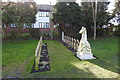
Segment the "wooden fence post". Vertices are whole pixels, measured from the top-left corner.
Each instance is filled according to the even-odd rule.
[[[64,41],[66,44],[66,36],[64,36]]]
[[[62,40],[64,43],[64,32],[62,32]]]
[[[74,40],[73,42],[74,39],[72,37],[72,48],[74,48]]]
[[[74,50],[76,50],[76,39],[74,37]]]
[[[77,39],[76,43],[77,41],[77,50],[79,45],[79,40]]]
[[[36,49],[35,54],[35,70],[38,70],[39,69],[38,65],[40,64],[39,60],[40,62],[40,58],[42,47],[42,36],[41,36]]]

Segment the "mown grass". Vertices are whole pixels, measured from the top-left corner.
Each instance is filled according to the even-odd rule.
[[[100,59],[84,61],[81,61],[75,57],[73,52],[70,51],[64,46],[60,42],[52,40],[45,40],[42,42],[47,43],[48,47],[48,51],[50,60],[50,66],[51,70],[46,72],[30,73],[31,69],[33,65],[34,59],[34,52],[38,41],[34,40],[22,41],[9,42],[3,43],[3,57],[2,55],[3,61],[3,77],[14,77],[33,78],[90,78],[103,77],[103,78],[107,77],[111,77],[111,75],[112,73],[115,78],[116,74],[114,75],[113,73],[117,73],[119,67],[118,64],[118,39],[116,38],[102,38],[95,41],[94,41],[91,39],[89,40],[91,44],[92,50],[95,56],[96,56]],[[102,73],[104,74],[106,75],[102,75]],[[111,71],[110,72],[110,73],[107,72]]]
[[[31,40],[27,41],[19,41],[7,42],[3,43],[2,51],[3,49],[2,54],[2,62],[3,72],[3,76],[6,75],[4,76],[14,75],[16,74],[17,75],[16,73],[18,72],[14,72],[14,71],[18,71],[22,64],[23,65],[27,64],[27,60],[30,62],[30,60],[32,60],[31,62],[32,64],[33,62],[35,49],[38,41],[36,40]],[[9,71],[13,70],[14,73],[10,74],[12,73]],[[24,61],[26,61],[26,62],[26,63],[23,64]],[[30,58],[32,57],[32,59]],[[30,67],[31,69],[31,66]]]
[[[118,38],[112,37],[114,38],[106,38],[96,39],[98,40],[94,42],[93,40],[90,40],[91,45],[93,53],[95,54],[95,57],[96,55],[99,59],[95,61],[89,61],[104,68],[110,70],[114,72],[118,72],[118,69],[120,69],[120,66],[118,64],[118,57],[120,57],[118,54]]]

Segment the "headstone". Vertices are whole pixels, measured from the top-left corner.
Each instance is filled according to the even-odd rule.
[[[74,40],[73,42],[74,39],[72,37],[72,48],[74,48]]]
[[[77,57],[81,59],[82,60],[95,59],[97,58],[93,57],[93,53],[92,53],[90,45],[88,41],[87,40],[87,32],[85,27],[81,27],[83,28],[78,32],[83,35],[82,36],[82,37],[79,44],[77,51]]]

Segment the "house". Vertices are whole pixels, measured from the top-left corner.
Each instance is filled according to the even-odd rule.
[[[51,32],[49,31],[54,29],[54,25],[52,21],[50,19],[52,8],[54,6],[50,5],[36,4],[37,8],[36,20],[35,23],[32,24],[32,28],[39,28],[41,32]],[[16,28],[16,24],[11,24],[7,26],[6,29],[8,33],[12,30]],[[22,28],[23,34],[25,30],[25,33],[28,33],[30,31],[28,30],[29,26],[28,25],[24,25],[24,28]]]
[[[52,9],[52,5],[45,5],[37,4],[37,8],[36,21],[37,22],[33,23],[32,27],[35,28],[40,28],[41,31],[51,31],[49,30],[54,28],[54,24],[53,23],[50,19]]]

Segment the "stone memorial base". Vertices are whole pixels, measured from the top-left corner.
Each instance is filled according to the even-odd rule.
[[[77,51],[77,55],[76,55],[79,59],[84,60],[96,59],[93,55],[92,53],[82,54],[84,53],[78,53]]]

